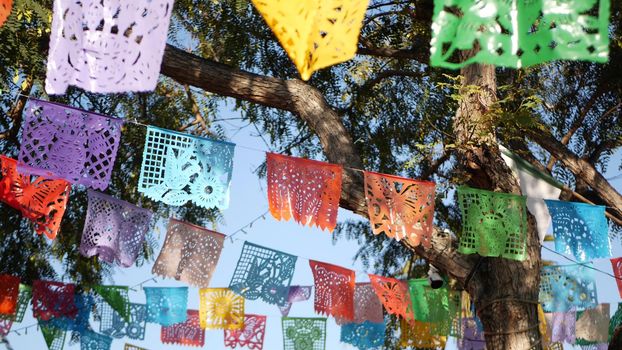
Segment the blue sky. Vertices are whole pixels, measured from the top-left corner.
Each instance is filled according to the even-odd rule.
[[[352,260],[358,248],[357,243],[342,239],[333,244],[330,232],[298,225],[294,222],[278,222],[268,214],[264,218],[256,221],[252,227],[245,229],[246,233],[237,233],[236,239],[244,240],[299,256],[292,284],[313,285],[313,278],[307,262],[309,258],[334,264],[357,270],[357,282],[364,282],[368,279],[361,265]],[[237,146],[235,154],[231,192],[230,208],[224,211],[224,223],[213,229],[226,234],[230,234],[268,210],[265,179],[260,179],[252,172],[263,162],[265,154]],[[281,318],[277,308],[259,301],[246,301],[246,313],[268,315],[264,349],[282,349]],[[212,287],[227,287],[236,265],[243,242],[227,240],[218,266],[211,283]],[[115,268],[114,280],[107,282],[119,285],[134,285],[151,277],[152,261],[143,267]],[[226,122],[223,125],[231,141],[245,147],[265,149],[261,139],[252,135],[253,127],[247,127],[238,132],[239,124]],[[20,336],[12,332],[8,338],[15,349],[45,349],[42,334],[32,327],[26,335],[23,331]],[[615,280],[596,272],[599,302],[611,302],[613,313],[619,298]],[[179,346],[163,345],[160,341],[160,326],[148,323],[145,341],[127,341],[150,350],[174,349]],[[339,342],[340,328],[329,318],[327,328],[327,349],[355,349]],[[289,316],[314,317],[313,296],[309,301],[294,304]],[[222,331],[206,331],[206,349],[224,349]],[[182,284],[172,280],[158,278],[158,282],[149,282],[145,286],[182,286]],[[198,310],[198,288],[190,288],[189,308]],[[162,246],[165,234],[163,218],[154,229],[154,234]],[[618,153],[605,177],[612,177],[618,174],[617,166],[620,162],[620,151]],[[144,293],[140,288],[129,293],[132,302],[144,303]],[[565,264],[570,263],[546,250],[543,254],[546,259]],[[612,270],[608,259],[595,261],[596,267],[606,271]],[[35,323],[29,309],[23,322],[13,326],[16,328]],[[620,241],[612,240],[613,256],[622,256]],[[339,209],[339,221],[351,218],[361,219],[347,211]],[[237,113],[222,108],[221,118],[237,117]],[[122,349],[126,339],[113,341],[112,349]],[[613,182],[618,190],[622,189],[622,177]],[[68,340],[65,349],[79,349],[79,345],[68,346]],[[451,340],[446,349],[455,349],[455,344]],[[92,327],[97,331],[100,325],[91,320]],[[552,242],[548,247],[553,248]]]

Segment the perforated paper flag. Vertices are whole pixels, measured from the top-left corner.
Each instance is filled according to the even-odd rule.
[[[431,349],[444,349],[448,338],[445,336],[433,335],[439,333],[433,329],[436,324],[417,321],[409,323],[402,319],[400,322],[400,327],[401,331],[400,336],[400,345],[403,347],[422,348]]]
[[[20,173],[17,168],[17,161],[7,157],[0,155],[0,200],[14,208],[21,211],[23,216],[34,223],[35,231],[39,234],[44,234],[51,239],[55,239],[60,227],[61,221],[66,208],[70,190],[70,184],[64,180],[55,180],[42,177],[33,177],[27,174]]]
[[[297,68],[303,80],[308,80],[314,71],[339,63],[346,61],[354,57],[357,49],[358,38],[367,7],[368,1],[341,0],[323,0],[319,1],[309,0],[300,1],[276,0],[252,0],[253,4],[265,20]]]
[[[409,286],[413,307],[415,320],[427,323],[433,323],[433,327],[434,335],[449,335],[453,319],[458,315],[459,307],[459,300],[450,297],[450,292],[446,286],[436,289],[430,288],[428,278],[414,279],[409,280]]]
[[[149,126],[147,131],[138,190],[150,199],[162,202],[169,205],[181,206],[189,201],[203,208],[211,208],[226,209],[229,204],[229,186],[232,174],[234,144],[192,136],[191,135]]]
[[[303,225],[313,226],[315,225],[322,229],[334,230],[337,222],[337,214],[341,192],[342,166],[308,159],[291,157],[267,152],[267,173],[268,199],[271,214],[278,220],[288,220],[293,217],[295,221]]]
[[[356,283],[354,294],[354,319],[349,321],[337,317],[335,320],[338,325],[350,323],[359,324],[366,322],[373,324],[384,323],[383,309],[379,298],[371,284],[372,283]]]
[[[10,331],[14,321],[10,319],[0,319],[0,336],[4,337],[7,336]]]
[[[340,341],[344,343],[350,344],[361,350],[374,349],[379,349],[384,347],[385,337],[385,326],[384,322],[378,323],[374,323],[367,321],[360,323],[350,323],[342,325],[341,328]]]
[[[611,262],[613,270],[614,276],[616,277],[616,281],[621,299],[622,297],[622,257],[617,258],[611,259]]]
[[[463,350],[486,350],[486,343],[484,335],[484,331],[480,320],[472,317],[468,318],[463,318],[461,321],[461,336],[458,340],[458,349]]]
[[[266,329],[266,316],[246,314],[244,318],[244,328],[240,330],[232,330],[224,329],[224,343],[225,347],[232,348],[244,347],[255,350],[262,350],[263,346]]]
[[[310,298],[312,290],[312,286],[290,286],[288,296],[287,302],[282,306],[278,306],[282,316],[288,316],[293,303],[296,302],[306,301]]]
[[[612,316],[610,320],[609,333],[609,342],[611,342],[614,333],[616,329],[617,328],[622,325],[622,303],[618,303],[617,309],[614,315]]]
[[[200,304],[200,324],[202,329],[224,329],[239,330],[244,328],[244,298],[238,295],[226,288],[207,288],[199,290]]]
[[[94,304],[94,300],[92,296],[87,294],[75,294],[74,300],[77,311],[76,315],[53,317],[46,321],[40,319],[39,321],[42,326],[47,326],[64,331],[73,331],[82,334],[90,330],[89,320]]]
[[[282,317],[282,323],[284,350],[298,350],[302,349],[307,350],[325,350],[326,334],[326,318],[300,318]]]
[[[107,306],[111,308],[116,313],[125,319],[129,319],[129,287],[125,286],[105,286],[101,285],[93,287],[94,291],[98,294],[101,300],[98,301],[99,306],[97,306],[103,310]]]
[[[600,304],[595,307],[581,311],[577,311],[576,332],[576,344],[583,345],[588,345],[596,343],[607,343],[609,335],[610,315],[610,309],[609,304]]]
[[[290,283],[293,276],[297,257],[292,255],[281,252],[247,242],[245,242],[233,276],[228,288],[241,295],[246,299],[251,300],[261,299],[268,303],[282,306],[286,304],[288,296]]]
[[[338,266],[317,261],[309,260],[309,264],[313,273],[315,285],[314,308],[317,313],[334,316],[345,321],[352,321],[354,318],[354,299],[355,271]]]
[[[510,194],[493,192],[465,187],[458,187],[458,201],[462,216],[463,229],[458,251],[464,254],[472,254],[477,253],[482,256],[501,257],[517,260],[522,260],[526,258],[527,227],[526,197]]]
[[[147,322],[153,323],[157,323],[163,326],[169,326],[176,323],[185,322],[187,317],[188,287],[143,287],[146,296],[147,314]]]
[[[98,255],[100,259],[109,263],[115,262],[124,267],[129,267],[134,263],[141,249],[144,238],[149,229],[152,217],[152,212],[129,203],[98,192],[88,190],[88,208],[80,246],[80,253],[87,257]]]
[[[551,342],[565,342],[569,344],[575,344],[575,335],[576,313],[574,310],[565,312],[554,312],[545,314],[548,327],[550,333]]]
[[[389,314],[393,314],[409,322],[414,322],[414,316],[408,284],[406,282],[391,278],[369,274],[369,276],[372,286],[385,309]]]
[[[562,253],[572,254],[581,262],[593,260],[599,258],[606,258],[611,256],[611,249],[608,234],[608,225],[605,216],[605,207],[581,203],[546,200],[546,203],[551,214],[553,223],[553,233],[555,237],[555,250]]]
[[[39,321],[39,327],[43,336],[45,342],[49,350],[63,350],[66,336],[66,332],[62,330],[43,324]]]
[[[182,281],[190,285],[204,288],[209,286],[210,281],[219,259],[223,246],[225,235],[201,227],[170,218],[169,222],[165,242],[152,269],[152,273]]]
[[[165,344],[176,344],[200,347],[204,346],[205,340],[205,330],[200,327],[199,316],[199,311],[195,310],[187,310],[187,321],[168,326],[163,326],[161,330],[161,341]]]
[[[64,94],[69,84],[91,92],[102,93],[137,91],[153,91],[156,86],[167,36],[168,27],[173,6],[173,0],[106,2],[91,0],[74,1],[70,0],[55,0],[47,68],[46,89],[47,94]]]
[[[608,36],[609,0],[567,0],[517,1],[491,0],[483,4],[474,4],[472,0],[435,0],[432,30],[430,65],[451,68],[458,68],[474,63],[486,63],[500,66],[520,68],[559,59],[582,60],[604,63],[608,58]],[[463,51],[477,49],[477,53],[468,59],[462,61]]]
[[[120,339],[125,337],[137,340],[144,340],[145,334],[147,311],[146,305],[131,303],[129,305],[129,317],[127,320],[106,303],[101,304],[101,311],[100,332],[113,338]]]
[[[0,314],[0,320],[11,320],[17,323],[22,322],[25,314],[26,310],[30,304],[32,296],[32,288],[26,285],[20,284],[19,289],[17,303],[16,308],[14,313],[9,315],[4,314]]]
[[[5,316],[11,316],[15,314],[17,309],[19,294],[20,277],[14,276],[4,274],[0,276],[0,315]]]
[[[369,172],[365,172],[365,195],[373,233],[377,235],[384,232],[387,236],[397,240],[406,239],[414,246],[421,244],[426,247],[431,247],[431,237],[433,230],[434,203],[435,197],[435,186],[433,182],[415,180],[388,175]]]
[[[125,344],[124,349],[125,350],[148,350],[144,348],[143,348],[130,344]]]
[[[11,11],[13,0],[0,0],[0,27],[2,26],[9,16]]]
[[[19,156],[20,166],[20,171],[55,178],[61,178],[71,182],[102,190],[108,187],[116,156],[123,123],[122,119],[117,119],[59,104],[40,100],[30,99],[25,110]]]
[[[588,267],[592,264],[576,265],[552,266],[543,266],[541,269],[541,277],[539,301],[542,305],[545,312],[566,312],[573,309],[580,310],[596,307],[598,302],[593,270]]]
[[[81,350],[111,350],[112,338],[108,337],[108,336],[91,331],[88,331],[80,335],[80,346]]]
[[[65,284],[60,282],[36,280],[33,283],[33,295],[32,299],[33,313],[33,317],[45,321],[55,318],[63,317],[74,318],[76,317],[78,310],[76,306],[74,296],[75,288],[74,284]]]

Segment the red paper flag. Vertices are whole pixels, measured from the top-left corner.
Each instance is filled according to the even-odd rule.
[[[9,16],[11,11],[12,5],[13,0],[0,0],[0,25],[1,27]]]
[[[314,276],[315,288],[314,306],[316,312],[334,316],[334,317],[350,321],[354,319],[354,309],[353,305],[355,281],[355,272],[351,270],[338,266],[311,260],[309,262]]]
[[[265,335],[266,321],[266,316],[246,314],[245,317],[243,330],[234,330],[224,329],[224,339],[225,347],[233,348],[242,347],[246,347],[253,350],[262,350]]]
[[[611,263],[613,268],[614,275],[615,275],[618,288],[621,298],[622,296],[622,257],[618,258],[615,258],[611,259]]]
[[[293,216],[294,220],[303,225],[311,226],[316,225],[322,229],[333,231],[336,225],[338,208],[341,191],[342,167],[338,165],[306,159],[285,156],[267,152],[267,175],[269,208],[272,215],[278,220],[288,220]]]
[[[186,322],[174,324],[170,326],[163,326],[161,329],[161,341],[166,344],[176,344],[194,346],[200,347],[204,346],[205,340],[205,330],[200,328],[199,314],[199,310],[187,310],[187,318]]]
[[[394,314],[402,318],[408,322],[414,322],[414,315],[412,307],[412,303],[408,286],[406,282],[391,278],[369,274],[369,276],[373,287],[378,297],[389,314]]]
[[[433,230],[433,225],[435,190],[435,183],[427,181],[421,181],[370,172],[364,172],[365,188],[368,211],[373,233],[377,235],[383,232],[388,236],[397,240],[406,239],[414,246],[421,244],[425,247],[431,247],[431,237]]]
[[[76,305],[74,296],[75,288],[74,284],[66,284],[59,282],[36,280],[33,283],[33,295],[32,299],[33,313],[33,317],[46,321],[52,318],[59,318],[64,317],[73,319],[76,317],[78,310]]]
[[[7,275],[0,275],[0,315],[14,315],[16,312],[16,308],[18,300],[19,294],[19,288],[20,278],[18,277]]]

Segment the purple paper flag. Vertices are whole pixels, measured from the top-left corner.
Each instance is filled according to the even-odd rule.
[[[80,0],[55,0],[47,65],[46,92],[50,94],[64,94],[69,85],[74,85],[91,92],[104,93],[134,91],[153,91],[156,86],[167,37],[168,28],[174,0],[142,0],[120,1]]]
[[[30,99],[24,114],[19,161],[23,165],[19,165],[20,171],[52,178],[61,178],[71,182],[102,190],[107,189],[116,157],[123,121],[109,117],[84,111],[63,105],[34,99]]]
[[[566,312],[557,312],[545,314],[548,331],[551,333],[551,342],[565,342],[569,344],[575,344],[575,334],[576,312],[573,310]]]
[[[87,257],[97,255],[104,261],[111,263],[116,260],[120,266],[128,267],[132,265],[136,259],[140,250],[152,218],[152,212],[129,203],[89,189],[88,194],[88,207],[85,224],[80,247],[81,254]]]
[[[283,306],[279,306],[282,316],[287,317],[292,305],[294,302],[298,302],[305,301],[309,299],[311,295],[312,287],[310,286],[289,286],[288,300]]]

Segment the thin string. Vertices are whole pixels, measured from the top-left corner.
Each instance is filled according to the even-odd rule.
[[[541,248],[543,248],[568,260],[578,265],[581,265],[585,267],[601,273],[613,278],[617,280],[622,280],[622,278],[617,277],[614,275],[607,272],[594,267],[590,265],[590,262],[580,262],[566,256],[558,252],[543,245],[541,245]]]

